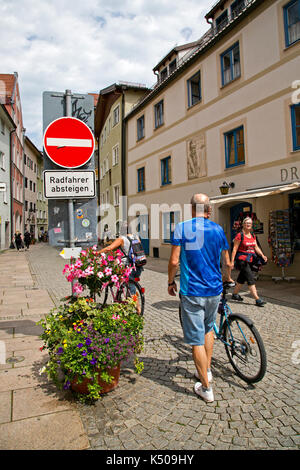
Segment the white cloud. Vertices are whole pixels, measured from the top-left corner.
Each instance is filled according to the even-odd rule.
[[[144,83],[149,87],[156,81],[152,69],[170,49],[177,45],[198,39],[209,27],[203,17],[215,1],[193,0],[130,0],[83,0],[1,0],[0,7],[0,73],[11,73],[18,71],[22,103],[24,125],[27,130],[27,134],[37,146],[41,147],[42,137],[42,91],[63,91],[67,89],[81,93],[96,92],[120,80]]]

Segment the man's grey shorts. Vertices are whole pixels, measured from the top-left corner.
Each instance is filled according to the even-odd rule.
[[[212,330],[216,318],[221,295],[206,297],[197,297],[181,295],[181,317],[185,343],[192,345],[204,345],[205,341],[205,334]]]

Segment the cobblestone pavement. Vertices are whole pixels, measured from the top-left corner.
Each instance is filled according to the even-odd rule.
[[[227,359],[223,345],[216,341],[212,366],[215,401],[207,405],[193,393],[194,369],[190,348],[183,343],[178,314],[178,299],[169,297],[166,291],[167,274],[146,269],[142,277],[142,284],[145,288],[146,301],[145,316],[145,348],[141,356],[145,366],[142,375],[136,375],[130,363],[122,365],[119,386],[92,406],[77,404],[90,444],[90,448],[110,450],[127,449],[163,450],[228,449],[298,449],[300,440],[299,385],[299,354],[295,348],[295,341],[299,341],[299,307],[270,300],[264,308],[256,308],[252,299],[245,295],[243,303],[237,304],[230,302],[233,311],[242,313],[252,318],[262,337],[267,351],[268,363],[267,373],[262,381],[254,385],[248,385],[236,376]],[[56,304],[62,296],[70,294],[70,287],[61,274],[65,262],[58,254],[58,249],[43,244],[32,247],[26,254],[34,280],[40,288],[46,288]]]

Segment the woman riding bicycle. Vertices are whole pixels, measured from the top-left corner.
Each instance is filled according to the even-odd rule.
[[[124,253],[124,257],[122,259],[123,265],[130,265],[129,256],[130,245],[130,241],[128,237],[139,237],[136,235],[128,234],[127,232],[128,230],[127,223],[124,222],[120,230],[120,236],[114,240],[111,244],[100,250],[99,253],[107,253],[119,249]],[[142,266],[137,266],[133,263],[133,268],[130,274],[129,278],[129,288],[131,295],[136,294],[136,288],[134,284],[130,282],[130,280],[134,281],[136,278],[140,278],[143,271],[144,270]],[[137,310],[140,314],[141,308],[137,299]]]

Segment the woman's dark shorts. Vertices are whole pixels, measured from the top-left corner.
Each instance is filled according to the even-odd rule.
[[[239,261],[238,263],[238,267],[240,271],[238,276],[237,279],[237,283],[242,284],[246,283],[250,286],[255,284],[254,275],[251,269],[250,264],[246,261]]]

